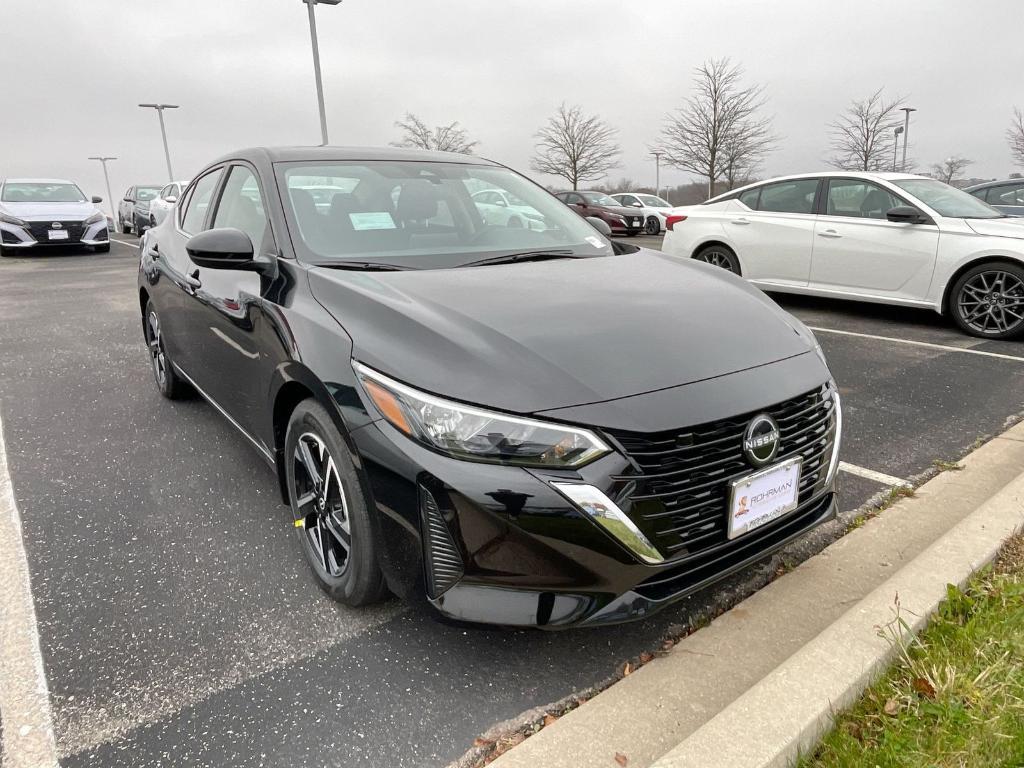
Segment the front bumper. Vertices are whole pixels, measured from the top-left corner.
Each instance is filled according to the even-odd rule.
[[[68,238],[59,240],[50,240],[44,236],[44,227],[38,226],[47,222],[30,222],[29,229],[0,222],[0,243],[4,248],[19,249],[30,249],[42,247],[51,247],[84,245],[95,246],[109,243],[108,223],[104,220],[85,227],[79,222],[61,222],[68,233]]]
[[[552,628],[613,623],[643,617],[761,558],[835,515],[836,503],[834,470],[838,452],[828,447],[828,465],[816,464],[820,477],[801,491],[798,509],[746,535],[728,541],[723,534],[702,544],[679,545],[651,533],[655,524],[644,518],[652,502],[643,502],[637,462],[618,439],[615,423],[604,433],[618,450],[576,470],[541,470],[459,461],[429,450],[380,420],[351,432],[367,492],[376,504],[379,540],[384,544],[382,562],[390,587],[400,595],[422,592],[439,612],[454,619],[502,625]],[[734,384],[717,383],[716,392],[734,392],[733,403],[722,397],[711,399],[704,385],[687,385],[672,393],[673,408],[664,410],[665,390],[655,395],[659,412],[705,414],[709,421],[750,413],[817,387],[823,393],[828,374],[816,356],[809,355],[723,378]],[[664,558],[662,562],[649,562],[558,491],[554,483],[587,483],[608,496],[655,543]],[[615,402],[609,414],[641,413],[651,402],[647,395]],[[754,470],[732,465],[721,482]],[[712,500],[710,515],[726,516],[725,502],[717,511]]]

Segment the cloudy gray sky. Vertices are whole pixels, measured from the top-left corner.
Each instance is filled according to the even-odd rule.
[[[1024,108],[1021,0],[910,0],[848,3],[831,0],[717,0],[713,2],[578,0],[347,0],[340,6],[317,9],[332,143],[380,145],[398,138],[392,123],[409,109],[431,124],[459,120],[480,143],[479,153],[527,172],[535,131],[563,100],[600,114],[621,131],[623,167],[610,175],[653,184],[654,166],[645,146],[657,136],[663,117],[689,93],[692,69],[709,57],[728,56],[745,66],[749,80],[764,84],[781,146],[766,163],[767,174],[819,170],[828,154],[827,124],[853,99],[882,87],[919,108],[911,128],[911,154],[922,167],[956,153],[976,160],[968,175],[1000,177],[1014,170],[1004,136],[1015,104]],[[166,176],[156,115],[135,105],[142,100],[178,103],[182,109],[168,113],[168,131],[176,176],[188,177],[219,154],[248,145],[320,143],[305,6],[295,0],[0,0],[0,111],[0,176],[59,176],[77,179],[89,194],[103,194],[100,166],[85,159],[94,153],[120,156],[110,167],[116,195],[132,182],[162,182]],[[685,181],[683,172],[664,171],[662,184]]]

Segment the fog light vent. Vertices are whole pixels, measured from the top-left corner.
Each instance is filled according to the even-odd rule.
[[[462,577],[464,570],[461,558],[446,522],[432,493],[421,485],[420,491],[421,509],[423,521],[424,548],[428,591],[432,598],[437,598],[452,586]]]

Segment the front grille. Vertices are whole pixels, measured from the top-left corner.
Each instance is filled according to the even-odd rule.
[[[798,456],[803,460],[797,514],[823,489],[835,438],[836,416],[830,391],[823,387],[795,398],[732,418],[677,431],[646,434],[610,431],[640,471],[615,477],[616,481],[627,483],[620,506],[668,560],[697,554],[727,541],[728,483],[756,470],[742,451],[743,435],[752,417],[760,413],[769,413],[780,426],[780,447],[774,463]]]
[[[53,221],[38,221],[29,223],[29,230],[33,238],[40,243],[52,243],[56,244],[69,243],[75,243],[80,241],[84,232],[84,227],[82,222],[61,221],[61,228],[69,233],[67,240],[55,240],[51,241],[48,234],[52,227]]]

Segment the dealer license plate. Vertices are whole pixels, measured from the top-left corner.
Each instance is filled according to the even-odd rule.
[[[798,456],[734,481],[730,485],[728,520],[728,538],[732,539],[750,532],[794,510],[798,505],[802,461]]]
[[[49,240],[67,240],[69,236],[68,230],[49,230],[48,233]]]

